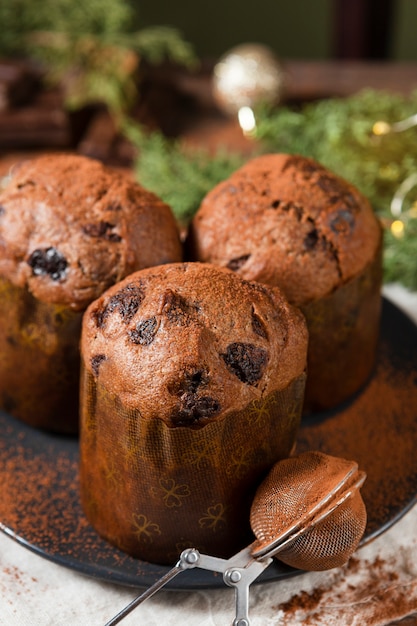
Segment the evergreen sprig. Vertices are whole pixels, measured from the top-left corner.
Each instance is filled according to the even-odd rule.
[[[0,55],[27,55],[43,63],[47,73],[46,77],[50,82],[63,84],[66,104],[70,108],[78,108],[91,103],[104,103],[117,119],[126,113],[137,98],[138,70],[141,59],[146,59],[152,63],[158,63],[165,59],[185,65],[195,64],[195,56],[191,46],[175,28],[156,26],[141,29],[137,27],[138,18],[133,7],[128,0],[89,0],[85,3],[78,0],[45,0],[41,3],[34,3],[30,0],[0,0]]]
[[[244,162],[243,156],[221,150],[213,156],[203,149],[186,149],[177,141],[168,139],[159,132],[144,133],[140,126],[130,122],[125,122],[124,133],[138,149],[138,155],[135,162],[135,174],[137,178],[144,186],[158,194],[162,199],[170,205],[177,219],[181,224],[186,225],[195,213],[204,195],[219,182],[226,178]]]
[[[408,224],[402,238],[398,240],[388,228],[385,233],[384,260],[384,279],[386,283],[394,282],[398,282],[411,289],[417,290],[417,229],[416,218],[413,222]]]
[[[44,0],[38,3],[34,3],[30,0],[0,0],[0,54],[6,55],[25,54],[31,49],[30,36],[35,32],[44,32],[64,34],[73,38],[87,34],[105,37],[126,31],[134,18],[134,11],[131,5],[126,0],[89,0],[85,2],[78,0]]]

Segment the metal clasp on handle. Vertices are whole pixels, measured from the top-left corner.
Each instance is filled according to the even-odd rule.
[[[233,626],[251,626],[248,615],[249,601],[249,587],[272,562],[272,558],[267,558],[255,561],[251,555],[251,545],[228,559],[224,559],[203,554],[193,548],[185,550],[181,553],[179,560],[175,566],[149,588],[137,597],[113,618],[104,625],[107,626],[115,626],[134,609],[161,589],[171,580],[184,570],[196,567],[209,571],[221,573],[225,584],[235,589],[235,602],[236,610]]]

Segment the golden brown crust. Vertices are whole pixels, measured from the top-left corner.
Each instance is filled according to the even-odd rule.
[[[307,333],[304,319],[299,310],[289,304],[279,289],[245,281],[230,271],[207,264],[193,263],[177,263],[137,272],[109,290],[89,306],[84,317],[82,340],[82,354],[85,365],[107,391],[120,397],[123,405],[137,408],[143,418],[160,417],[172,426],[200,424],[245,407],[252,401],[284,388],[304,371],[306,363]]]
[[[88,158],[74,155],[47,155],[22,163],[15,171],[9,184],[0,195],[0,274],[18,286],[25,287],[39,300],[67,305],[76,310],[82,310],[108,287],[136,269],[163,263],[181,261],[182,253],[176,223],[169,207],[156,196],[122,174]]]
[[[191,225],[188,240],[189,255],[191,259],[228,267],[246,279],[281,286],[291,303],[299,305],[324,296],[360,273],[375,256],[381,240],[381,227],[368,201],[351,185],[311,159],[283,154],[271,154],[254,158],[207,194]]]

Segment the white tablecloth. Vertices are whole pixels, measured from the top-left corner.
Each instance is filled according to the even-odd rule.
[[[351,625],[370,626],[385,625],[417,611],[417,507],[414,507],[393,527],[368,545],[358,550],[347,565],[342,568],[325,572],[305,574],[278,582],[271,582],[251,587],[250,615],[252,626],[288,626],[305,625],[346,626]],[[102,626],[137,594],[135,590],[116,586],[89,578],[44,559],[24,548],[0,532],[0,626]],[[229,626],[234,618],[234,590],[226,588],[194,592],[162,591],[139,607],[122,622],[126,626],[172,626],[185,623],[189,626]],[[394,301],[417,321],[417,294],[412,294],[399,286],[393,285],[385,288],[385,295]],[[417,624],[417,619],[406,623]]]

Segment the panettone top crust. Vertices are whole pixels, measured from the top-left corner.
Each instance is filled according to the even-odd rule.
[[[57,154],[43,156],[19,164],[13,171],[10,182],[0,194],[0,274],[18,286],[25,287],[39,300],[67,305],[76,310],[82,310],[108,287],[135,270],[158,264],[181,261],[182,254],[177,225],[169,207],[155,195],[133,181],[126,175],[89,158],[76,155]]]
[[[264,398],[275,391],[283,389],[304,372],[306,366],[307,332],[304,318],[298,309],[290,305],[279,289],[248,282],[228,270],[202,263],[177,263],[139,271],[112,287],[88,308],[84,316],[81,348],[85,367],[107,391],[119,397],[124,406],[136,408],[144,418],[161,418],[172,426],[189,426],[198,425],[245,407],[253,400]]]
[[[356,188],[312,159],[296,155],[269,154],[252,159],[206,195],[191,225],[188,239],[189,259],[212,263],[227,267],[247,279],[280,286],[293,304],[301,305],[324,296],[360,273],[374,257],[381,241],[381,226],[368,201]]]

